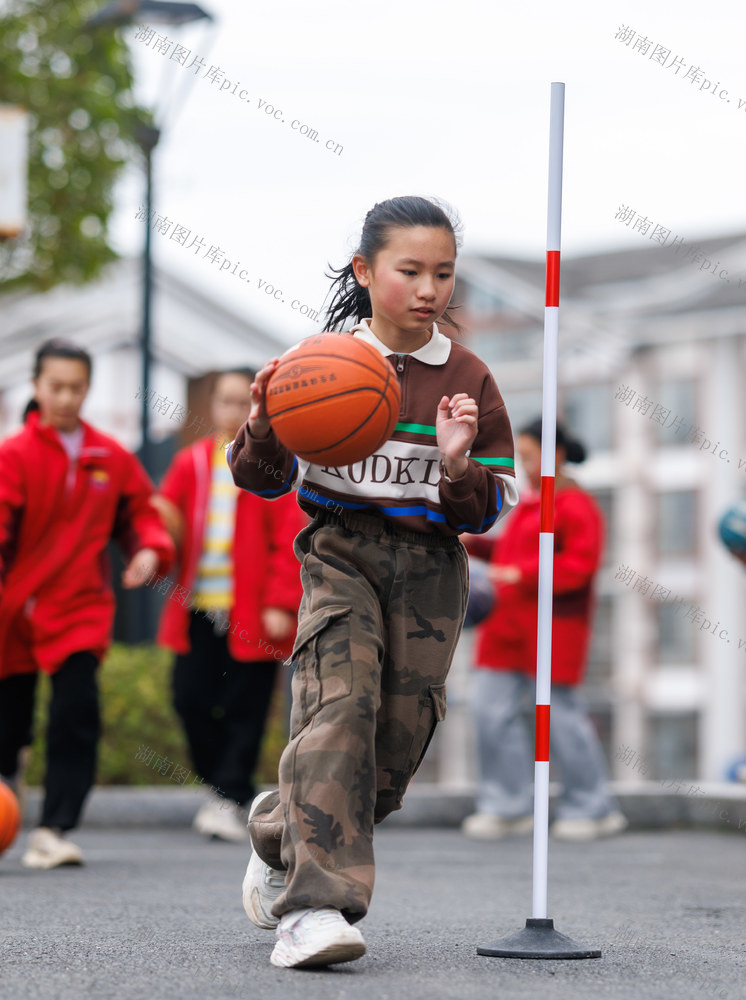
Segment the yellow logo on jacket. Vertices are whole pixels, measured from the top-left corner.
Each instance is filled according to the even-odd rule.
[[[105,488],[108,486],[110,478],[108,472],[102,469],[95,469],[91,471],[90,476],[91,485],[96,488],[101,489]]]

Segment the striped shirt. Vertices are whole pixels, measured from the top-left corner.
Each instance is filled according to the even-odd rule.
[[[194,606],[201,609],[230,610],[233,603],[233,566],[232,551],[234,534],[236,502],[239,490],[235,486],[231,472],[225,462],[222,447],[218,444],[213,451],[211,462],[211,482],[203,544],[194,589]]]
[[[434,324],[429,343],[408,354],[395,354],[374,335],[365,319],[350,332],[371,345],[392,362],[401,386],[401,410],[393,435],[368,458],[344,467],[319,466],[300,459],[283,447],[273,432],[263,440],[251,439],[247,420],[225,452],[237,485],[269,500],[297,488],[300,506],[312,516],[319,508],[334,512],[363,510],[375,513],[405,531],[451,535],[467,532],[478,534],[486,531],[517,502],[512,431],[502,398],[489,368],[471,351],[443,335]],[[455,481],[447,477],[441,464],[435,422],[440,399],[458,392],[468,393],[478,404],[478,432],[470,450],[466,472]]]

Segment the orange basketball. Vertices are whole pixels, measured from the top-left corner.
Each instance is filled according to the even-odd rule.
[[[282,356],[267,385],[266,405],[271,424],[279,440],[300,458],[317,465],[336,466],[348,465],[366,459],[392,435],[399,416],[401,400],[399,383],[392,365],[377,349],[352,335],[327,333],[310,337],[291,348]]]
[[[0,855],[12,845],[20,828],[21,822],[19,803],[12,789],[0,780]]]

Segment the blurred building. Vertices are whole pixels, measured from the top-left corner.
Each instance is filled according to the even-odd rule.
[[[742,383],[746,365],[746,234],[700,241],[698,255],[663,247],[630,233],[631,250],[563,260],[560,307],[559,416],[588,447],[591,457],[571,474],[596,497],[606,516],[608,535],[586,691],[616,779],[673,778],[722,779],[727,764],[746,749],[746,573],[717,540],[717,523],[725,508],[746,492],[746,405]],[[466,257],[459,260],[455,301],[464,304],[457,318],[470,331],[464,342],[489,364],[502,391],[515,432],[541,411],[545,263],[492,257]],[[466,634],[449,687],[450,732],[441,737],[440,773],[456,783],[472,770],[457,749],[470,739],[464,706],[470,639]]]
[[[20,426],[20,416],[29,397],[34,354],[43,341],[52,337],[66,337],[90,352],[94,360],[94,380],[83,410],[83,417],[133,450],[140,445],[141,326],[142,264],[139,259],[122,259],[109,266],[101,279],[83,286],[59,285],[45,293],[17,291],[0,295],[0,437]],[[151,435],[156,443],[177,434],[185,444],[208,430],[206,393],[210,373],[233,367],[255,367],[288,347],[273,334],[224,307],[216,298],[201,292],[173,272],[154,267],[153,330],[151,381]]]

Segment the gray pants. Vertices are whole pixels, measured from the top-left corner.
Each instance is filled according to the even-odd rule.
[[[510,819],[526,816],[532,812],[533,749],[521,710],[524,704],[531,704],[535,695],[535,680],[522,673],[481,668],[473,672],[472,711],[476,723],[479,777],[478,782],[477,811]],[[559,769],[563,787],[557,806],[557,818],[567,819],[586,818],[598,819],[617,809],[617,803],[606,791],[607,771],[600,743],[575,688],[563,685],[551,685],[550,757]]]

